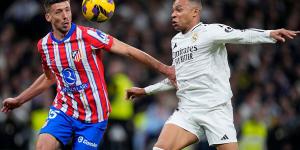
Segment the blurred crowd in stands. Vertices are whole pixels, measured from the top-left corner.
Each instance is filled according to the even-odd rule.
[[[240,150],[300,150],[300,36],[294,40],[280,44],[244,45],[227,45],[228,55],[232,76],[230,81],[234,95],[232,99],[234,110],[235,125],[238,132]],[[161,80],[163,76],[137,62],[105,52],[104,59],[106,77],[113,111],[110,116],[109,126],[102,144],[102,150],[150,150],[155,142],[164,123],[176,107],[178,101],[175,95],[175,90],[141,98],[132,103],[125,100],[125,89],[132,86],[138,86],[143,87]],[[51,28],[44,18],[44,13],[40,0],[9,0],[11,1],[0,1],[0,103],[5,98],[15,96],[25,89],[42,73],[42,69],[36,46],[38,39],[44,36]],[[172,63],[171,55],[170,40],[176,33],[171,26],[170,19],[173,0],[115,0],[116,8],[114,16],[107,22],[100,24],[86,21],[81,14],[81,0],[71,0],[73,16],[73,21],[78,24],[97,28],[131,45],[141,49],[168,65]],[[300,30],[300,0],[203,0],[202,23],[222,23],[238,29],[252,28],[269,29],[285,28],[295,30]],[[54,98],[55,86],[9,114],[0,113],[0,150],[18,150],[34,149],[35,139],[47,116],[48,108]],[[209,147],[204,137],[201,142],[185,149],[194,150],[206,150],[215,148]],[[66,147],[62,149],[70,149]]]

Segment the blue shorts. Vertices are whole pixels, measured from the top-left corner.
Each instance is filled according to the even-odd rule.
[[[48,118],[45,124],[42,129],[41,128],[40,134],[46,133],[51,135],[53,136],[64,145],[68,144],[68,143],[72,138],[73,148],[73,149],[78,150],[84,149],[87,150],[94,150],[98,149],[99,145],[104,133],[107,126],[107,120],[97,123],[85,123],[78,120],[72,117],[67,115],[63,112],[53,107],[51,107],[49,113]]]

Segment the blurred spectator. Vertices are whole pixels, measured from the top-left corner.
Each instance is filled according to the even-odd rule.
[[[256,112],[254,112],[251,118],[244,122],[241,128],[241,140],[239,144],[239,146],[240,150],[265,150],[266,148],[267,129],[267,127],[263,121],[262,119],[263,115],[262,110],[256,110]]]
[[[108,74],[109,79],[108,86],[109,99],[110,99],[112,111],[110,115],[109,120],[107,131],[106,130],[107,134],[105,135],[103,149],[126,150],[132,150],[133,148],[132,143],[133,145],[133,124],[132,120],[133,116],[133,104],[130,102],[125,100],[126,96],[126,89],[133,86],[132,82],[130,80],[126,74],[124,74],[125,70],[125,66],[120,58],[112,58],[111,56],[110,60]]]

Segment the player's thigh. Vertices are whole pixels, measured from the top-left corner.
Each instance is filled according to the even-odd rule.
[[[230,100],[228,103],[219,106],[206,112],[206,116],[200,116],[202,117],[197,119],[201,120],[202,124],[205,130],[205,132],[209,145],[225,145],[227,148],[226,144],[233,145],[229,143],[236,143],[237,141],[236,134],[236,130],[234,126],[233,117],[233,112]]]
[[[68,116],[63,112],[53,107],[51,107],[49,111],[48,119],[46,121],[44,125],[41,129],[39,135],[40,133],[39,139],[41,139],[40,142],[45,142],[42,140],[46,139],[50,139],[50,140],[54,138],[57,141],[63,145],[65,145],[71,140],[73,132],[72,125],[72,117]],[[50,138],[50,134],[52,138]]]
[[[36,143],[36,150],[56,150],[60,147],[60,143],[56,138],[49,134],[45,133],[38,135],[37,145]]]
[[[158,140],[154,146],[160,148],[164,150],[174,150],[181,149],[198,141],[198,137],[190,132],[176,125],[172,124],[166,124],[163,128],[159,137]]]
[[[237,142],[232,142],[234,143],[228,143],[224,144],[216,145],[217,150],[238,150],[238,146]]]

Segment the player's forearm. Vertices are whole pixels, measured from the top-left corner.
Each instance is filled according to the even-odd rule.
[[[39,76],[31,86],[25,90],[19,95],[15,98],[22,104],[23,104],[30,100],[34,97],[40,94],[47,89],[56,82],[52,79],[47,79],[45,75],[46,74],[41,74],[43,75]]]
[[[122,42],[117,39],[114,38],[114,40],[113,44],[111,48],[111,52],[127,56],[140,62],[154,69],[167,76],[168,76],[173,73],[172,72],[169,66],[166,65],[160,62],[151,56],[144,52],[127,44]]]
[[[241,43],[249,44],[256,43],[275,43],[276,41],[275,39],[271,38],[270,34],[271,30],[266,30],[250,29],[245,29],[247,30],[242,30],[240,34],[241,38],[242,36],[241,40],[238,41]]]
[[[144,88],[146,94],[154,94],[158,92],[165,91],[172,89],[176,89],[175,88],[171,83],[169,80],[170,79],[164,79],[166,80],[162,80],[162,81],[152,85],[148,86]]]
[[[169,75],[170,74],[169,70],[169,66],[166,65],[162,63],[146,53],[135,48],[130,47],[135,50],[130,50],[129,52],[129,56],[134,59],[148,66],[154,68],[152,69],[156,70],[165,75]]]
[[[212,27],[212,35],[214,36],[213,40],[217,43],[226,43],[241,44],[245,44],[264,43],[274,43],[277,41],[271,37],[270,34],[271,30],[250,29],[241,30],[237,29],[234,29],[226,25],[218,24],[213,24]]]

